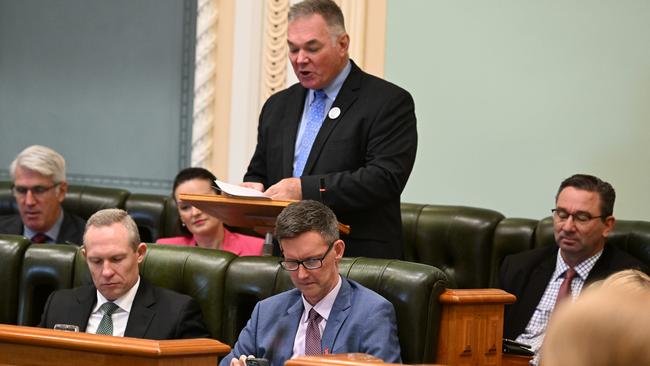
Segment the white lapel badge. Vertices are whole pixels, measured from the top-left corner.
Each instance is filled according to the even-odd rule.
[[[328,117],[331,119],[335,119],[339,117],[341,113],[341,112],[340,108],[336,107],[333,108],[329,110]]]

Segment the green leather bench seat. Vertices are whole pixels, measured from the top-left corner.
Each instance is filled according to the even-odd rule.
[[[232,345],[249,318],[255,303],[261,299],[291,288],[292,286],[288,273],[281,270],[276,257],[239,257],[227,252],[197,248],[150,245],[150,249],[139,269],[142,275],[156,285],[172,289],[192,296],[199,302],[209,329],[215,338]],[[358,258],[344,258],[339,271],[344,276],[357,281],[381,294],[395,305],[402,355],[406,363],[434,362],[441,314],[441,306],[437,299],[447,286],[446,275],[436,268],[426,265],[393,260]],[[90,283],[90,275],[78,247],[42,244],[30,246],[24,253],[24,261],[20,275],[19,310],[18,325],[37,325],[46,299],[51,291]],[[25,240],[18,237],[12,237],[16,240]],[[15,255],[21,258],[22,252]]]
[[[500,213],[493,210],[472,207],[401,203],[401,209],[403,225],[404,253],[406,261],[427,264],[445,271],[451,288],[476,288],[495,287],[499,266],[506,255],[545,245],[554,245],[552,222],[550,217],[539,220],[515,218],[506,218]],[[133,216],[139,228],[143,241],[154,242],[157,238],[180,235],[178,224],[178,216],[174,200],[170,196],[131,193],[120,189],[71,185],[63,205],[76,214],[86,218],[96,210],[108,207],[124,208]],[[632,254],[650,266],[650,222],[640,221],[618,220],[609,241]],[[0,181],[0,214],[12,214],[17,212],[10,188],[12,182]]]

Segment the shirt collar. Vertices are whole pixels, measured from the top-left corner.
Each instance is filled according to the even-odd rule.
[[[339,274],[338,281],[334,288],[322,299],[318,303],[313,306],[307,302],[303,294],[302,299],[305,310],[303,313],[303,317],[302,321],[304,322],[308,320],[308,314],[312,307],[317,311],[319,315],[327,321],[332,308],[341,287],[341,278]]]
[[[592,256],[583,261],[574,267],[576,274],[584,281],[587,277],[591,270],[602,254],[603,250],[601,250]],[[556,268],[552,278],[556,280],[561,277],[563,277],[565,272],[570,268],[564,261],[558,248],[556,263]]]
[[[55,243],[59,235],[62,224],[64,213],[65,212],[61,209],[60,213],[57,219],[52,227],[47,231],[42,233],[46,235],[51,239],[47,242],[53,242]],[[39,233],[39,232],[34,231],[29,228],[23,224],[23,232],[25,237],[30,238]]]
[[[119,309],[115,311],[124,311],[130,313],[133,303],[136,294],[139,287],[140,282],[140,278],[138,275],[138,279],[133,287],[130,289],[122,296],[112,302],[119,306]],[[96,291],[97,296],[97,300],[92,312],[95,313],[99,311],[99,309],[104,303],[109,302],[99,291]]]
[[[327,96],[328,100],[335,100],[344,82],[348,76],[351,70],[351,64],[349,60],[348,60],[346,65],[338,75],[334,79],[330,84],[323,89]],[[308,97],[308,103],[311,104],[314,99],[314,90],[310,90]]]

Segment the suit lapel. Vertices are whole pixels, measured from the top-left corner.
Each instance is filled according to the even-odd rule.
[[[70,323],[74,325],[78,325],[81,331],[85,331],[87,327],[88,321],[91,314],[97,298],[95,286],[84,286],[76,289],[74,292],[78,305],[77,309],[69,309],[65,310],[70,314],[71,319]]]
[[[147,331],[156,312],[150,308],[156,301],[153,289],[141,276],[140,280],[140,284],[133,302],[127,325],[124,336],[129,337],[144,338]]]
[[[361,87],[361,80],[363,73],[351,60],[351,69],[350,73],[343,84],[330,110],[334,108],[339,108],[341,113],[336,119],[330,119],[328,111],[326,111],[326,117],[317,135],[308,158],[306,162],[303,175],[311,174],[314,166],[319,157],[324,146],[332,132],[342,121],[346,116],[346,112],[350,107],[358,98]]]
[[[296,138],[303,111],[307,89],[306,89],[298,84],[292,90],[287,101],[284,115],[282,115],[284,130],[282,134],[283,138],[282,173],[283,177],[293,177],[293,166],[295,151]]]
[[[542,297],[553,273],[555,269],[555,265],[557,258],[558,251],[556,250],[554,255],[547,255],[541,263],[531,273],[527,288],[524,289],[524,296],[518,301],[521,301],[521,306],[518,314],[513,314],[517,319],[517,327],[518,331],[523,332]]]
[[[613,254],[612,249],[609,244],[606,244],[603,249],[603,252],[588,275],[585,281],[586,286],[594,281],[602,279],[606,277],[613,272],[616,267],[612,265],[612,256]]]
[[[322,348],[324,352],[332,353],[334,350],[334,345],[338,334],[343,324],[350,313],[352,300],[352,289],[348,281],[341,277],[341,287],[334,303],[323,334],[322,341]]]
[[[275,330],[277,330],[275,339],[273,343],[277,342],[277,344],[271,344],[270,349],[266,350],[266,356],[273,360],[272,364],[277,365],[283,365],[286,360],[290,359],[293,353],[293,349],[295,338],[294,336],[297,332],[299,324],[304,308],[301,297],[298,296],[297,300],[289,307],[284,317],[278,320]],[[268,353],[272,353],[272,357],[268,357]]]
[[[57,238],[56,239],[56,243],[70,243],[78,245],[82,243],[72,243],[73,238],[79,237],[83,237],[83,232],[79,232],[80,228],[76,226],[68,212],[63,211],[63,218],[60,230]]]

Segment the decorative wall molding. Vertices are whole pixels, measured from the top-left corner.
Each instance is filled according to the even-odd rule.
[[[138,188],[148,190],[158,190],[166,192],[170,192],[172,185],[172,180],[166,179],[152,179],[128,177],[108,176],[81,174],[72,174],[68,173],[66,179],[68,183],[72,184],[102,186],[111,186],[123,188]],[[0,169],[0,180],[11,180],[9,169]]]
[[[151,190],[163,190],[169,192],[172,186],[172,180],[166,179],[152,179],[128,177],[107,176],[76,174],[67,174],[67,182],[73,184],[103,186],[112,186],[126,188],[135,188]]]
[[[287,27],[287,15],[289,7],[289,0],[268,0],[266,4],[266,11],[265,18],[263,54],[261,85],[261,103],[263,103],[269,96],[285,87],[287,82],[287,45],[286,41]]]
[[[218,12],[216,0],[198,0],[197,7],[196,36],[196,56],[194,78],[194,91],[191,166],[210,167],[211,163],[211,155],[213,147],[212,131],[215,120],[214,115],[215,83],[216,68],[214,55],[217,47],[217,32]]]

